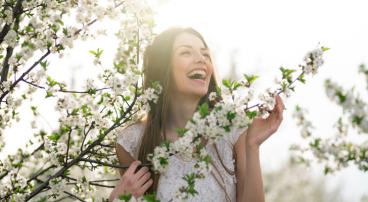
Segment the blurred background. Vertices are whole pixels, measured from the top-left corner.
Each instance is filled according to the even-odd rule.
[[[325,63],[314,76],[305,76],[306,84],[298,83],[289,98],[283,100],[286,107],[283,121],[277,132],[270,137],[261,147],[261,164],[267,201],[368,201],[368,173],[363,172],[352,166],[332,174],[324,175],[324,165],[312,163],[310,170],[301,165],[296,165],[291,158],[293,152],[289,150],[291,144],[304,142],[300,135],[300,130],[292,117],[296,104],[309,110],[307,116],[316,128],[314,134],[323,138],[332,137],[336,131],[332,127],[342,114],[342,108],[327,99],[323,86],[325,79],[329,78],[347,89],[354,87],[364,101],[368,101],[365,78],[363,74],[358,74],[358,65],[368,62],[368,1],[359,0],[351,1],[319,1],[315,0],[305,1],[285,0],[279,1],[193,0],[171,0],[155,8],[157,15],[155,19],[156,25],[153,32],[158,33],[171,26],[193,27],[201,33],[215,56],[221,79],[226,78],[240,79],[243,74],[261,76],[253,84],[257,92],[264,92],[267,87],[275,87],[274,78],[281,79],[280,66],[289,69],[297,69],[295,76],[300,74],[301,70],[298,66],[307,52],[314,49],[318,45],[331,48],[324,55]],[[55,54],[49,57],[50,64],[48,74],[57,81],[64,81],[69,85],[68,90],[80,90],[88,77],[97,80],[97,74],[102,71],[101,67],[92,65],[94,57],[88,50],[105,50],[101,58],[104,68],[112,68],[117,47],[116,38],[114,34],[118,32],[116,22],[106,19],[102,22],[97,22],[95,27],[107,29],[107,36],[76,42],[74,49],[66,50],[64,58],[60,59]],[[33,116],[28,104],[24,103],[20,122],[11,129],[7,129],[4,134],[7,144],[0,156],[1,160],[8,154],[13,154],[30,139],[35,131],[29,123]],[[58,126],[57,115],[52,114],[57,98],[44,99],[45,93],[40,91],[35,94],[33,102],[37,104],[42,117],[35,119],[37,127],[50,131]],[[349,133],[349,140],[356,143],[362,143],[368,139],[367,134],[358,134],[353,128]],[[34,60],[39,57],[35,54]],[[71,24],[76,22],[72,19]]]

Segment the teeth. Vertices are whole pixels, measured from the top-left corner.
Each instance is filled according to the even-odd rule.
[[[200,78],[202,79],[206,77],[206,72],[202,70],[195,70],[191,72],[186,76],[190,77],[195,76],[193,75],[197,74],[201,76]]]

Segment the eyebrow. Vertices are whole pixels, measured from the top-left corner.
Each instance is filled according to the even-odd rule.
[[[194,48],[192,46],[188,45],[181,45],[178,47],[177,48],[174,52],[179,48],[181,47]],[[202,47],[201,50],[208,50],[204,47]]]

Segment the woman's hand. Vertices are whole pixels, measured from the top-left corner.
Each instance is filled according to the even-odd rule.
[[[277,95],[276,98],[276,104],[272,112],[266,119],[260,118],[254,118],[253,121],[248,130],[246,138],[246,148],[249,149],[258,149],[260,145],[274,133],[276,132],[283,118],[282,114],[285,106],[284,105],[279,95]]]
[[[129,168],[118,182],[111,194],[110,193],[109,200],[111,202],[120,195],[124,195],[124,191],[125,189],[127,195],[131,194],[137,199],[142,196],[151,185],[152,185],[153,181],[154,180],[150,179],[151,174],[148,167],[143,167],[136,173],[134,173],[137,168],[141,163],[140,161],[134,161],[130,166]]]

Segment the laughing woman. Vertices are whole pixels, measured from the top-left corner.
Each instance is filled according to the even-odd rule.
[[[175,155],[171,156],[172,165],[167,172],[160,174],[155,174],[146,166],[135,172],[137,167],[142,163],[148,163],[146,155],[153,153],[155,147],[168,140],[172,143],[180,139],[174,128],[185,128],[189,118],[191,118],[199,105],[206,103],[212,107],[211,103],[208,98],[211,92],[215,92],[218,85],[217,70],[213,63],[214,59],[206,43],[200,33],[191,28],[184,28],[174,27],[166,30],[155,37],[154,41],[145,51],[143,58],[143,65],[146,69],[144,77],[144,89],[148,88],[151,81],[159,81],[163,88],[157,103],[150,105],[151,109],[144,119],[125,128],[118,137],[116,141],[116,150],[120,165],[132,165],[126,170],[119,170],[122,177],[110,195],[109,202],[125,193],[132,194],[136,199],[146,193],[157,192],[157,200],[168,201],[173,198],[173,188],[182,181],[183,176],[192,172],[191,162],[184,161]],[[255,118],[249,128],[241,130],[233,128],[230,134],[223,137],[216,144],[209,144],[205,138],[201,136],[201,144],[205,146],[208,154],[212,157],[211,164],[213,168],[211,173],[206,179],[197,181],[194,188],[200,193],[196,195],[189,201],[199,201],[203,202],[224,201],[234,202],[238,201],[256,202],[265,200],[259,158],[259,148],[262,143],[275,132],[281,123],[284,105],[279,95],[277,97],[275,106],[270,116],[265,119]]]

